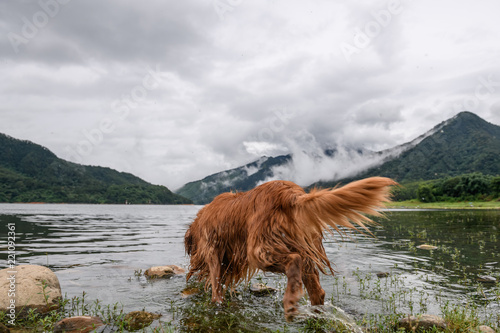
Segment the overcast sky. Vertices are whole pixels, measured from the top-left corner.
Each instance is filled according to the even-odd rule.
[[[132,173],[148,181],[175,189],[187,182],[253,161],[262,155],[277,155],[287,153],[298,147],[343,145],[378,150],[392,147],[411,140],[462,110],[468,110],[495,124],[500,124],[500,4],[498,0],[432,1],[230,0],[135,1],[123,0],[1,0],[0,5],[0,132],[46,146],[61,158],[85,164],[105,166]]]

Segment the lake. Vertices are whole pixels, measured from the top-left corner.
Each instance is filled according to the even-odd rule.
[[[300,328],[301,322],[287,323],[284,318],[281,301],[286,281],[285,277],[272,274],[258,274],[251,282],[262,282],[278,288],[278,293],[272,296],[259,297],[252,295],[242,284],[223,307],[207,306],[207,297],[200,295],[184,298],[180,293],[187,286],[183,275],[169,279],[147,280],[141,272],[152,266],[175,264],[187,268],[188,260],[184,253],[183,239],[185,231],[201,206],[13,204],[0,204],[0,256],[0,268],[7,267],[6,239],[8,222],[16,225],[16,258],[18,264],[34,264],[47,266],[56,272],[63,292],[69,298],[83,294],[88,302],[98,299],[105,304],[121,303],[125,312],[143,309],[163,314],[162,320],[185,330],[200,330],[204,322],[220,322],[244,331],[295,331]],[[481,316],[490,322],[500,321],[500,289],[499,284],[480,282],[482,275],[500,280],[500,211],[480,210],[389,210],[385,219],[378,219],[380,227],[370,227],[375,237],[352,234],[348,237],[330,236],[324,241],[326,251],[337,273],[334,277],[322,275],[321,282],[326,292],[327,305],[341,309],[358,320],[393,313],[423,313],[440,314],[448,305],[473,306]],[[417,247],[424,244],[435,246],[434,251]],[[306,297],[301,303],[306,313],[309,306]],[[389,273],[384,277],[377,277],[377,273]]]

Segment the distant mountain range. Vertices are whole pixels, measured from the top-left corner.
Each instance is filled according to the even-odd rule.
[[[46,148],[29,141],[19,140],[0,133],[0,202],[36,202],[93,203],[170,204],[188,204],[192,201],[174,193],[164,186],[153,185],[131,174],[117,171],[109,168],[93,166],[86,166],[62,160]]]
[[[298,155],[285,155],[274,157],[263,157],[256,161],[240,167],[211,175],[200,180],[188,183],[175,192],[199,204],[209,203],[217,194],[231,190],[246,191],[266,181],[277,179],[301,180],[304,187],[330,187],[353,180],[373,176],[388,176],[402,183],[420,180],[428,180],[475,172],[491,175],[500,175],[500,127],[487,122],[473,113],[464,111],[438,125],[410,142],[383,151],[377,152],[339,147],[327,149],[321,152],[302,152]],[[317,179],[308,183],[308,179]]]

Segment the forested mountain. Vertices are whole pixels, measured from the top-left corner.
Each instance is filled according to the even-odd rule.
[[[454,117],[436,126],[432,135],[428,136],[415,146],[401,153],[398,157],[389,160],[379,166],[369,169],[351,178],[340,180],[344,183],[353,180],[373,176],[383,176],[390,177],[401,183],[422,180],[429,180],[477,172],[486,175],[500,175],[500,126],[489,123],[471,112],[462,112]],[[329,187],[337,184],[339,180],[312,184],[321,187]]]
[[[190,200],[173,193],[165,186],[153,185],[131,174],[117,171],[109,168],[92,166],[86,166],[62,160],[46,148],[28,141],[18,140],[0,133],[0,202],[51,202],[88,203],[177,204],[192,203]]]
[[[216,195],[233,190],[246,191],[251,189],[270,177],[273,177],[273,168],[288,163],[291,158],[290,154],[274,157],[263,157],[258,160],[243,166],[211,175],[206,177],[201,180],[188,183],[175,192],[190,199],[197,204],[204,204],[210,202]]]
[[[500,175],[500,127],[489,123],[471,112],[461,112],[454,117],[439,124],[410,142],[379,152],[358,151],[354,150],[355,154],[348,155],[356,159],[351,165],[362,165],[367,166],[356,174],[347,178],[336,177],[336,172],[332,169],[330,180],[314,183],[307,187],[332,187],[340,183],[346,183],[353,180],[373,176],[385,176],[393,178],[402,183],[424,180],[441,179],[465,174],[478,173],[494,176]],[[211,201],[216,195],[229,190],[246,191],[267,180],[276,178],[277,170],[288,167],[293,168],[294,158],[291,154],[275,157],[264,157],[254,162],[241,167],[211,175],[199,181],[189,183],[176,192],[191,199],[196,203],[206,203]],[[318,163],[322,163],[326,158],[337,159],[336,150],[327,150],[322,157],[317,159]],[[364,160],[372,162],[364,164]]]

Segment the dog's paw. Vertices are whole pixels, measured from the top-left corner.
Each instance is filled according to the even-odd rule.
[[[285,316],[287,321],[291,321],[300,313],[296,304],[291,304],[286,307],[285,308]]]

